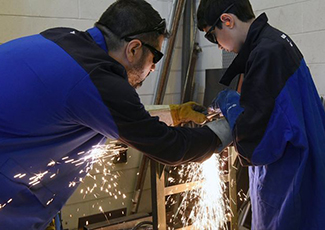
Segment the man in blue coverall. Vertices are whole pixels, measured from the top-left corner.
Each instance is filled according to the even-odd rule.
[[[302,54],[288,35],[270,26],[265,12],[255,19],[249,0],[202,0],[198,12],[198,28],[206,32],[205,37],[221,49],[238,54],[219,82],[227,86],[238,74],[245,74],[240,95],[236,92],[231,90],[222,91],[218,96],[213,105],[220,108],[229,123],[232,130],[233,140],[242,164],[249,166],[250,192],[252,208],[252,230],[317,230],[324,229],[325,223],[325,126],[325,113],[310,73]]]
[[[39,34],[10,41],[0,46],[0,216],[0,229],[17,230],[44,229],[69,198],[76,188],[68,185],[79,183],[86,173],[85,167],[90,163],[80,161],[89,153],[93,146],[104,143],[106,137],[116,139],[139,150],[151,158],[172,165],[193,161],[201,161],[209,157],[215,152],[221,151],[231,140],[231,134],[229,126],[225,119],[211,122],[206,126],[198,128],[170,127],[163,123],[156,117],[151,117],[142,104],[135,90],[155,68],[155,64],[164,56],[160,51],[163,41],[167,34],[165,21],[145,0],[118,0],[105,11],[94,27],[84,32],[69,28],[56,28],[47,30]],[[205,116],[192,110],[194,103],[170,107],[174,122],[193,120],[200,123],[205,120]]]

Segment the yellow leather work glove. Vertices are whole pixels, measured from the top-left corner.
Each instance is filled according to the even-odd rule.
[[[55,223],[54,218],[46,228],[45,230],[55,230]]]
[[[192,101],[186,103],[178,105],[173,104],[169,105],[170,109],[170,112],[173,120],[174,126],[176,126],[182,123],[190,122],[191,121],[197,124],[203,124],[207,119],[207,117],[202,113],[200,113],[207,109],[203,106]]]

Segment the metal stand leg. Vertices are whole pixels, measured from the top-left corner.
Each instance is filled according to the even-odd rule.
[[[151,174],[152,206],[152,213],[154,226],[154,230],[166,230],[166,218],[165,197],[165,193],[164,195],[165,190],[164,171],[162,167],[164,167],[162,165],[152,160],[150,161],[151,169]]]
[[[231,226],[230,229],[233,230],[238,230],[238,222],[237,203],[237,190],[236,175],[236,171],[237,171],[234,165],[236,158],[237,153],[236,152],[233,147],[229,147],[228,150],[228,171],[229,191],[229,195],[231,214],[230,222]]]

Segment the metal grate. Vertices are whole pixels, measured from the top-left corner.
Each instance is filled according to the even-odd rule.
[[[227,52],[223,50],[222,53],[222,62],[223,68],[228,68],[236,56],[236,54],[234,53]]]

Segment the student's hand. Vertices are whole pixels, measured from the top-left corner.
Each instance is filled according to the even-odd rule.
[[[215,103],[220,109],[223,114],[229,123],[231,129],[233,129],[233,128],[238,117],[244,110],[240,105],[239,101],[240,99],[240,94],[236,91],[227,89],[221,92],[220,92],[215,102]]]
[[[170,107],[171,115],[173,120],[174,126],[176,126],[182,123],[186,123],[191,121],[197,124],[202,124],[206,122],[207,118],[202,112],[206,110],[207,109],[203,106],[194,102],[191,101],[186,103],[178,105],[169,105]]]

